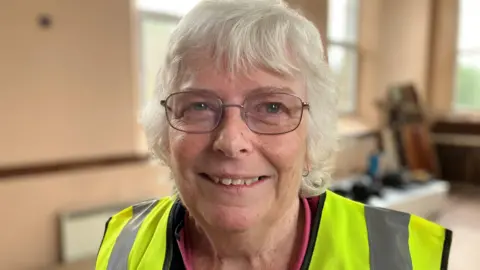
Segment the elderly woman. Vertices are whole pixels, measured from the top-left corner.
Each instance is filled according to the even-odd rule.
[[[379,270],[412,269],[421,270],[446,269],[451,235],[449,230],[413,215],[365,206],[325,190],[329,179],[329,161],[336,148],[336,104],[335,92],[325,59],[320,35],[314,24],[282,2],[270,0],[204,0],[183,17],[172,35],[162,69],[156,98],[147,107],[143,120],[150,147],[157,157],[169,167],[175,184],[175,195],[134,205],[115,215],[109,220],[97,260],[97,270],[158,269],[304,269],[352,270],[375,269]]]

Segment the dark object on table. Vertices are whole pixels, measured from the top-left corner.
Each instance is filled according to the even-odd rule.
[[[370,193],[368,188],[365,184],[361,183],[355,183],[352,189],[353,200],[363,203],[366,203],[370,197],[371,194]]]
[[[352,190],[352,199],[359,202],[363,203],[367,203],[369,199],[373,196],[376,196],[381,197],[381,189],[379,186],[373,185],[369,185],[364,183],[358,182],[353,185]]]
[[[350,197],[350,192],[348,190],[339,188],[332,188],[331,191],[341,196],[348,198]]]
[[[406,182],[404,179],[403,175],[400,173],[388,173],[383,176],[382,181],[383,185],[387,187],[390,187],[398,189],[404,189],[406,184]]]

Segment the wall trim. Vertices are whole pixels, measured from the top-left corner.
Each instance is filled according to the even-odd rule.
[[[56,173],[63,172],[72,171],[95,168],[103,168],[121,165],[141,163],[146,163],[150,159],[148,154],[125,154],[127,155],[109,156],[89,159],[81,160],[73,160],[40,164],[35,164],[22,166],[2,167],[0,165],[0,181],[7,180],[12,180],[15,178],[33,175]]]

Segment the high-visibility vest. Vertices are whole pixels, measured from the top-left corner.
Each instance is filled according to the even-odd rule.
[[[317,209],[311,223],[310,237],[303,263],[302,269],[349,270],[424,270],[447,269],[452,235],[451,231],[439,225],[414,215],[365,205],[348,199],[328,191],[316,198]],[[172,197],[167,197],[159,200],[151,200],[128,208],[111,217],[107,224],[104,236],[97,258],[96,270],[184,269],[183,261],[176,242],[175,227],[185,218],[185,209],[178,200]]]

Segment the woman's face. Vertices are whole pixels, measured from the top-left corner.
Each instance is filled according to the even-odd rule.
[[[291,132],[279,135],[261,135],[251,131],[242,118],[239,107],[227,107],[219,125],[213,132],[202,134],[187,133],[170,128],[169,135],[170,164],[182,201],[196,220],[202,224],[228,231],[242,231],[261,224],[269,224],[280,217],[298,198],[302,172],[306,163],[307,112],[303,114],[303,118],[298,128]],[[306,93],[304,85],[298,80],[281,78],[262,71],[256,71],[246,76],[230,78],[225,74],[215,72],[215,68],[203,66],[181,89],[206,89],[216,95],[226,104],[243,104],[245,97],[252,92],[264,87],[285,88],[305,101]],[[257,182],[249,183],[259,178]]]

